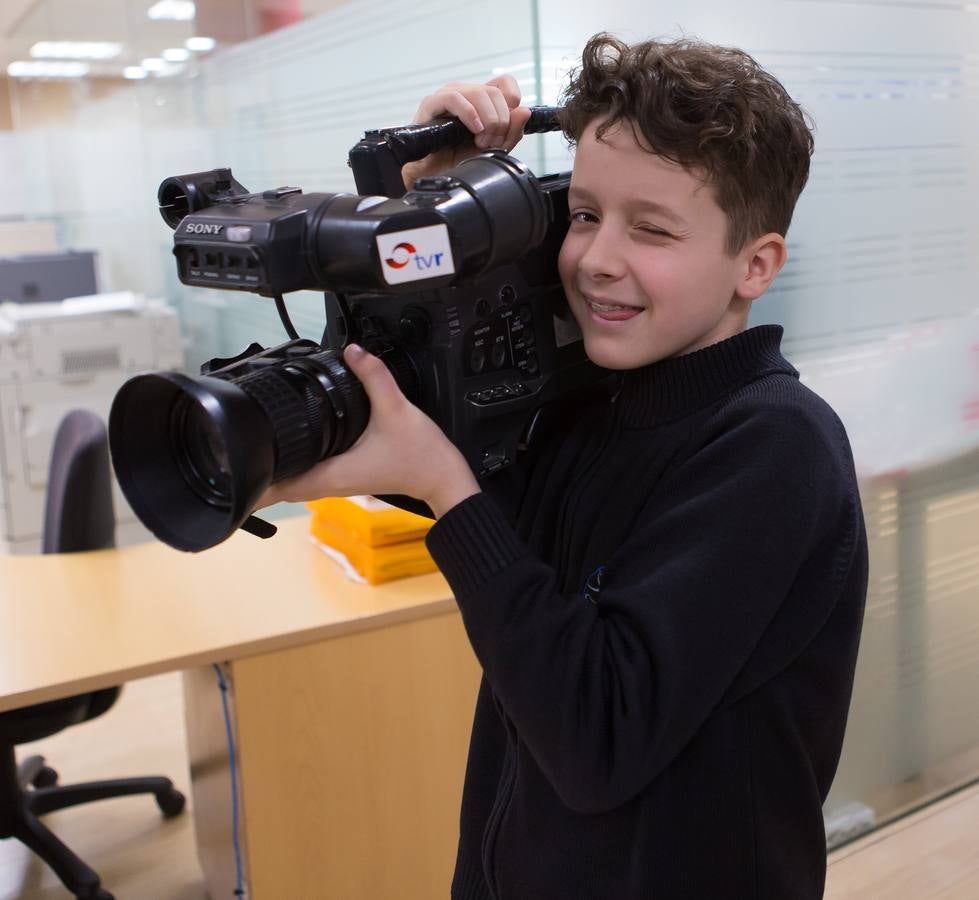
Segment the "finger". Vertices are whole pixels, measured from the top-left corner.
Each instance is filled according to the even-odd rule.
[[[504,139],[502,145],[508,152],[514,149],[524,135],[524,129],[531,116],[531,110],[527,107],[516,107],[510,111],[510,124]]]
[[[488,126],[486,130],[480,137],[485,142],[484,146],[500,147],[504,144],[510,127],[511,111],[506,99],[501,91],[497,88],[487,88],[487,96],[493,105],[495,114],[493,127]]]
[[[344,361],[364,387],[371,405],[372,414],[387,415],[396,411],[405,400],[404,396],[387,366],[377,357],[369,353],[357,344],[349,344],[344,351]]]
[[[426,122],[439,117],[448,116],[454,116],[460,119],[473,134],[478,134],[484,130],[484,124],[480,117],[477,107],[461,90],[447,86],[441,89],[434,94],[424,99],[416,112],[415,123]]]
[[[510,74],[503,74],[488,81],[487,85],[495,87],[499,89],[506,102],[508,107],[512,109],[520,105],[521,93],[519,85],[515,77]]]
[[[473,104],[485,129],[477,134],[475,140],[476,145],[483,148],[497,145],[505,133],[509,122],[509,109],[497,89],[481,86],[466,95]]]

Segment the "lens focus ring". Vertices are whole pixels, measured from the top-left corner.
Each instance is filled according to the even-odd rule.
[[[308,362],[327,374],[331,386],[326,396],[330,406],[329,418],[331,427],[326,429],[326,439],[325,456],[340,454],[351,447],[366,427],[370,413],[370,406],[364,388],[356,377],[345,365],[340,354],[334,350],[311,354]]]
[[[293,388],[287,379],[273,369],[246,374],[235,382],[258,403],[271,421],[276,441],[276,458],[274,476],[275,481],[304,472],[319,460],[311,429],[304,397]]]

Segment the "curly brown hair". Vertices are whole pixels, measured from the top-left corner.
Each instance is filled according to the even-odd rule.
[[[733,256],[750,240],[768,232],[787,233],[797,199],[806,183],[814,144],[808,117],[776,78],[769,74],[747,53],[686,38],[668,42],[652,40],[630,45],[602,32],[591,38],[584,48],[581,66],[571,73],[560,120],[567,139],[576,144],[590,124],[598,120],[597,139],[622,120],[632,125],[638,141],[652,152],[702,176],[714,187],[716,200],[729,219],[726,248]]]

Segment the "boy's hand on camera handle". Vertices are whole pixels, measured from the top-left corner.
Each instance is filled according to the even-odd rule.
[[[351,448],[342,454],[325,459],[304,473],[272,485],[258,504],[259,508],[281,501],[299,502],[331,497],[370,494],[403,494],[424,501],[438,518],[458,503],[480,490],[471,470],[460,452],[448,439],[436,423],[405,397],[388,368],[381,360],[353,343],[344,349],[344,362],[363,385],[372,407],[367,427]]]
[[[463,144],[445,148],[422,159],[405,165],[402,170],[405,185],[410,190],[417,178],[437,174],[486,149],[499,147],[511,152],[523,135],[523,129],[530,116],[529,108],[520,106],[520,89],[513,75],[505,74],[496,77],[483,84],[449,83],[423,99],[414,117],[414,123],[428,122],[435,118],[452,116],[458,118],[473,135],[473,139]]]

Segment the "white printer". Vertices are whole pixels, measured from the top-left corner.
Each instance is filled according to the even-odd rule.
[[[40,553],[48,466],[55,433],[62,417],[73,408],[91,409],[106,421],[115,391],[132,375],[150,370],[179,369],[183,367],[183,351],[177,313],[163,302],[126,292],[72,298],[52,303],[0,304],[0,553]],[[116,484],[113,497],[117,524],[116,539],[119,546],[152,537],[138,522]]]

